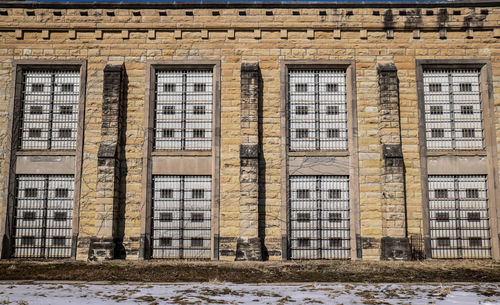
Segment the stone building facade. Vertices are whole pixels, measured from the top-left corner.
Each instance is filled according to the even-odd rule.
[[[398,2],[341,2],[71,3],[1,1],[0,6],[0,227],[2,258],[145,259],[278,260],[299,259],[323,259],[500,258],[500,213],[498,148],[500,144],[500,5],[495,1]]]

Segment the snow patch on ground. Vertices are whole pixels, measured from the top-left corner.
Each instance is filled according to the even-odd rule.
[[[245,284],[223,283],[186,283],[164,284],[132,283],[110,283],[64,282],[43,283],[33,282],[14,282],[8,283],[2,282],[0,286],[0,304],[33,305],[108,304],[145,304],[149,305],[172,304],[413,304],[458,304],[462,305],[475,304],[483,304],[487,305],[500,304],[500,283],[457,284],[374,284],[310,283],[288,284]]]

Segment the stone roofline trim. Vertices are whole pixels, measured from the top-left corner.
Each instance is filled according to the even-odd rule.
[[[10,0],[12,1],[0,1],[0,7],[5,8],[29,8],[33,9],[42,8],[77,9],[96,9],[100,8],[113,9],[203,9],[217,8],[221,9],[228,8],[320,8],[328,9],[341,8],[429,8],[448,7],[452,8],[463,7],[496,7],[500,6],[500,1],[488,0],[425,1],[395,1],[391,2],[375,1],[288,1],[182,1],[160,2],[137,2],[133,1],[129,2],[98,2],[94,1],[76,2],[45,2],[33,1],[31,2]]]

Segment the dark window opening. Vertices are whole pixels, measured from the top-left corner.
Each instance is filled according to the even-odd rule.
[[[338,248],[342,247],[342,239],[338,238],[330,238],[329,241],[329,246],[333,248]]]
[[[35,245],[35,237],[33,236],[22,236],[21,239],[21,245],[24,246],[31,246]]]
[[[337,83],[329,83],[327,84],[326,85],[326,91],[329,92],[338,92],[339,87]]]
[[[479,198],[479,191],[478,189],[468,188],[470,189],[466,189],[466,198]]]
[[[161,189],[160,192],[160,198],[168,199],[169,198],[173,198],[173,190],[171,189]]]
[[[296,115],[307,115],[308,113],[308,106],[296,106]]]
[[[61,92],[73,92],[74,90],[74,84],[71,84],[67,83],[65,84],[61,84]]]
[[[171,213],[160,213],[159,221],[164,222],[172,222],[173,220],[173,214]]]
[[[33,83],[31,87],[31,91],[34,92],[43,92],[44,88],[44,84],[42,83]]]
[[[431,130],[431,137],[434,138],[444,138],[444,129],[440,128],[434,128],[432,129]]]
[[[175,106],[163,106],[163,114],[166,115],[174,115],[175,113]]]
[[[310,197],[310,190],[306,189],[299,189],[295,192],[297,192],[297,198],[300,199],[309,199]]]
[[[27,16],[35,16],[35,11],[28,11],[26,12]]]
[[[203,247],[203,238],[191,238],[191,247]]]
[[[30,114],[33,115],[39,115],[43,114],[43,107],[41,106],[30,106]]]
[[[406,16],[407,14],[408,13],[404,10],[400,10],[399,13],[400,16]]]
[[[433,16],[434,15],[434,11],[432,10],[426,10],[426,15],[429,16]]]
[[[460,82],[459,87],[460,92],[471,92],[472,90],[472,84],[470,83],[461,83]]]
[[[378,11],[373,11],[372,14],[374,16],[379,16],[380,14],[380,12]]]
[[[319,15],[322,16],[326,16],[327,14],[327,12],[325,11],[319,11]]]
[[[436,213],[436,221],[441,222],[448,222],[449,220],[449,213],[445,212],[440,212]]]
[[[464,115],[469,115],[474,114],[473,106],[471,105],[467,105],[465,106],[461,106],[461,114]]]
[[[346,16],[353,16],[353,11],[347,11],[346,14]]]
[[[194,92],[205,92],[206,90],[206,84],[204,83],[195,83],[194,86]]]
[[[337,223],[342,221],[342,214],[340,213],[329,213],[329,222],[333,223]]]
[[[165,83],[164,86],[164,91],[167,92],[175,92],[176,90],[176,84],[174,83]]]
[[[167,12],[165,11],[160,11],[159,14],[159,16],[167,16]]]
[[[193,189],[192,192],[192,198],[195,199],[203,199],[204,197],[204,189]]]
[[[478,237],[470,237],[469,240],[469,246],[472,247],[482,247],[482,238]]]
[[[432,92],[441,92],[442,90],[442,84],[440,83],[430,83],[429,86],[429,91]]]
[[[205,106],[201,106],[197,105],[199,106],[194,106],[193,109],[193,114],[196,115],[204,115],[206,113],[205,108]]]
[[[60,106],[59,109],[59,113],[62,115],[69,115],[73,114],[73,106]]]
[[[65,198],[69,197],[69,190],[66,188],[56,188],[55,191],[55,198]]]
[[[266,16],[273,16],[273,12],[271,11],[266,11]]]
[[[80,16],[88,16],[88,12],[86,11],[80,11]]]
[[[434,197],[437,199],[444,199],[448,198],[448,190],[446,189],[438,189],[434,190]]]
[[[338,115],[340,113],[339,110],[339,106],[327,106],[327,115]]]
[[[471,128],[466,128],[462,129],[462,136],[465,138],[474,138],[475,136],[475,130]]]
[[[186,11],[185,14],[187,16],[194,16],[193,12],[191,11]]]
[[[297,221],[300,222],[309,222],[311,219],[311,217],[310,213],[297,213]]]
[[[453,13],[453,15],[461,15],[461,11],[459,10],[454,10]]]
[[[26,188],[24,191],[25,198],[34,198],[38,197],[38,189],[36,188]]]
[[[296,132],[296,138],[301,139],[308,138],[309,136],[309,130],[307,129],[297,129]]]
[[[212,16],[220,16],[220,12],[218,11],[212,11]]]
[[[246,11],[239,11],[239,16],[246,16]]]
[[[72,132],[72,130],[70,129],[60,129],[59,132],[59,138],[71,138]]]
[[[468,222],[479,222],[481,220],[481,216],[480,212],[468,212],[467,214],[467,218]]]
[[[65,212],[54,212],[54,221],[58,222],[62,222],[67,220],[67,213]]]
[[[451,245],[451,243],[450,238],[444,237],[440,237],[442,238],[437,238],[437,246],[440,247],[450,247]]]
[[[141,12],[139,11],[133,11],[133,16],[141,16]]]
[[[36,212],[30,211],[27,211],[23,212],[23,220],[28,221],[34,221],[36,218]]]
[[[204,220],[204,214],[202,213],[191,213],[191,222],[203,222]]]
[[[163,129],[162,133],[163,138],[173,138],[174,136],[174,129]]]
[[[443,113],[443,106],[430,106],[430,114],[433,115],[442,115]]]
[[[328,129],[327,132],[327,137],[330,138],[338,138],[340,137],[340,133],[339,129]]]
[[[193,132],[193,138],[205,138],[205,130],[203,129],[194,129]]]
[[[310,247],[311,245],[311,240],[308,238],[300,238],[296,241],[298,241],[298,246],[301,247]]]
[[[294,11],[293,10],[292,15],[296,16],[300,15],[300,12],[298,11]]]
[[[339,189],[332,189],[328,190],[328,195],[329,199],[340,199],[341,197],[341,190]]]
[[[39,128],[30,128],[28,132],[28,136],[31,138],[40,138],[41,136],[42,130]]]
[[[163,237],[159,238],[159,244],[160,246],[165,247],[172,246],[172,238],[168,237]]]
[[[298,92],[307,92],[308,86],[308,84],[306,83],[297,83],[299,84],[295,84],[295,91]]]
[[[111,11],[107,11],[109,12],[106,12],[107,16],[111,17],[115,16],[115,13]]]

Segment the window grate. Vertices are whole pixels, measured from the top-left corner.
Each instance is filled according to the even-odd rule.
[[[14,214],[13,257],[20,258],[26,257],[33,258],[66,258],[71,256],[73,203],[74,183],[74,176],[64,175],[17,175],[17,195]]]
[[[154,148],[157,150],[211,150],[212,140],[212,132],[213,72],[200,70],[196,71],[189,71],[185,70],[179,71],[158,71],[156,74],[156,90],[155,95],[156,99],[155,114],[155,135]]]
[[[349,180],[347,176],[290,176],[290,259],[350,259],[350,216],[349,193]]]
[[[344,151],[348,149],[347,144],[348,131],[347,126],[347,111],[346,72],[341,70],[291,70],[288,75],[289,89],[288,95],[289,99],[289,139],[290,151],[314,151],[318,150],[331,151]]]
[[[486,186],[486,176],[429,176],[429,204],[430,222],[431,250],[433,258],[490,258],[491,254],[487,191]]]
[[[80,83],[80,75],[79,71],[25,71],[23,74],[22,116],[20,149],[27,150],[72,150],[76,149],[76,142],[78,122],[78,110]]]
[[[199,258],[209,259],[211,246],[211,176],[153,176],[152,250],[152,258]]]
[[[471,150],[483,148],[483,135],[482,112],[480,85],[479,80],[480,74],[479,70],[429,70],[424,72],[423,78],[424,92],[425,115],[427,146],[428,150]]]

